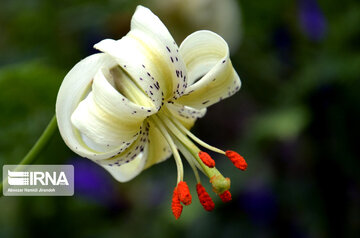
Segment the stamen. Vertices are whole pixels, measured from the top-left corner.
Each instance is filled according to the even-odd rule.
[[[185,148],[183,144],[179,142],[176,138],[173,138],[175,144],[180,151],[183,155],[189,164],[192,169],[197,182],[198,183],[200,183],[200,178],[199,174],[197,170],[197,165],[196,167],[195,163],[198,163],[191,153]],[[199,169],[203,172],[202,168],[200,165]]]
[[[245,160],[241,155],[234,151],[229,150],[225,152],[225,155],[231,160],[234,165],[234,166],[243,171],[245,171],[247,167],[247,164]]]
[[[181,215],[183,207],[180,202],[179,196],[178,194],[178,190],[176,186],[173,193],[171,208],[172,208],[172,212],[176,219],[177,220]]]
[[[173,139],[180,141],[183,146],[189,151],[194,159],[195,164],[207,177],[211,179],[212,187],[216,193],[220,194],[227,190],[229,190],[230,186],[230,179],[223,177],[219,171],[215,168],[210,168],[205,165],[199,157],[198,154],[200,150],[197,147],[190,139],[179,130],[167,116],[162,116],[160,113],[158,117],[154,115],[161,124],[162,125],[166,126],[170,133]]]
[[[178,183],[177,190],[179,199],[185,206],[190,205],[192,201],[192,197],[189,190],[188,185],[183,181],[182,181]]]
[[[212,211],[214,209],[215,205],[213,201],[209,195],[206,191],[205,188],[200,184],[202,183],[198,183],[196,186],[196,190],[197,190],[198,197],[202,206],[203,206],[206,211]]]
[[[232,199],[231,194],[229,190],[227,190],[221,194],[219,194],[220,199],[221,197],[222,202],[226,203],[231,201]]]
[[[158,117],[154,115],[152,118],[155,125],[157,125],[160,131],[165,138],[169,145],[171,149],[176,163],[178,175],[177,178],[177,183],[178,183],[183,180],[183,166],[182,161],[180,157],[179,153],[171,137],[168,133],[166,129],[163,125],[160,119],[158,119]]]
[[[210,150],[221,154],[225,154],[226,153],[222,150],[212,146],[206,143],[198,138],[181,124],[176,118],[171,117],[171,121],[184,133],[188,135],[188,136],[200,145]]]
[[[201,160],[198,155],[198,154],[200,150],[187,136],[183,134],[181,130],[177,127],[173,123],[169,118],[165,116],[166,117],[159,117],[163,122],[169,130],[186,148],[192,154],[195,159],[196,162],[197,160],[196,166],[204,172],[209,178],[211,177],[209,172],[213,172],[217,173],[218,171],[214,168],[210,169],[215,171],[209,171],[209,169]]]
[[[201,151],[198,154],[200,159],[201,159],[204,164],[210,168],[213,168],[215,166],[215,162],[208,153]]]

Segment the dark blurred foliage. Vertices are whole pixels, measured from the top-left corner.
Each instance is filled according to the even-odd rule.
[[[171,159],[146,171],[131,182],[120,184],[99,167],[74,155],[64,144],[57,132],[50,144],[35,163],[40,164],[74,164],[76,176],[75,196],[71,197],[0,197],[0,237],[37,237],[41,236],[62,237],[360,237],[360,160],[358,142],[360,110],[360,2],[355,0],[331,1],[320,0],[276,1],[239,1],[242,11],[242,41],[238,51],[232,53],[232,61],[244,84],[238,94],[210,108],[205,118],[198,121],[193,131],[208,142],[217,146],[237,150],[247,158],[249,166],[247,172],[239,172],[228,161],[217,158],[219,170],[232,179],[233,202],[224,205],[214,196],[216,207],[212,213],[205,212],[195,197],[195,181],[188,166],[185,171],[194,199],[193,205],[185,208],[179,222],[172,218],[170,207],[170,199],[176,179],[175,162]],[[92,1],[84,0],[68,1],[26,0],[18,1],[2,0],[0,10],[0,164],[17,164],[32,146],[53,114],[57,91],[66,72],[79,60],[95,52],[91,46],[103,38],[119,38],[128,32],[130,18],[137,4],[147,4],[140,1],[112,0]]]

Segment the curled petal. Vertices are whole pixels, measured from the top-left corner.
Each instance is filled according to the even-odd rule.
[[[179,53],[178,47],[169,32],[159,18],[152,13],[149,9],[139,6],[133,16],[131,24],[131,31],[124,37],[117,41],[107,39],[102,41],[95,45],[96,48],[115,57],[117,61],[131,76],[155,102],[159,108],[163,101],[169,98],[177,98],[182,95],[187,85],[186,68],[184,63]],[[155,82],[156,88],[152,88]],[[151,94],[157,94],[156,98]],[[160,96],[158,91],[163,93]]]
[[[116,149],[103,152],[97,152],[86,145],[81,138],[77,129],[72,125],[71,116],[87,91],[89,90],[93,78],[99,69],[105,66],[112,67],[117,64],[108,56],[104,54],[96,54],[88,57],[76,64],[65,77],[58,93],[56,104],[56,114],[59,130],[62,137],[69,148],[83,157],[98,159],[103,159],[108,158],[117,153]]]
[[[114,178],[120,182],[125,182],[129,181],[138,175],[144,168],[144,166],[146,162],[147,154],[143,153],[145,154],[139,154],[135,159],[128,163],[124,164],[120,166],[113,166],[105,165],[101,164],[101,166],[107,170]],[[146,148],[147,151],[147,145],[145,148]]]
[[[107,164],[102,161],[100,163],[101,166],[111,173],[114,178],[120,182],[126,182],[132,179],[138,175],[143,170],[147,160],[148,154],[148,145],[146,142],[141,152],[137,154],[130,156],[134,156],[134,158],[128,162],[116,164],[116,162]],[[117,160],[120,161],[124,161],[122,160]]]
[[[209,31],[197,31],[186,38],[180,46],[180,51],[185,61],[189,77],[188,82],[188,86],[185,92],[185,95],[178,99],[178,103],[190,106],[199,109],[207,107],[215,103],[232,95],[240,89],[241,84],[240,79],[233,67],[229,58],[229,51],[227,43],[217,34]]]
[[[116,84],[124,84],[128,86],[127,90],[131,90],[131,80],[127,78],[127,74],[121,74],[121,70],[114,69],[117,73],[108,76],[109,80],[105,77],[104,72],[110,75],[110,71],[102,69],[95,75],[92,86],[92,90],[85,99],[81,102],[72,115],[71,119],[73,124],[80,132],[80,134],[88,139],[86,144],[98,151],[106,151],[112,148],[121,146],[122,150],[131,144],[139,134],[140,127],[146,117],[151,115],[157,111],[155,108],[151,107],[151,103],[148,98],[140,90],[132,89],[133,94],[131,99],[136,100],[137,104],[127,98],[120,92],[115,89]]]
[[[162,78],[160,69],[163,67],[156,67],[153,61],[149,58],[148,51],[131,38],[126,36],[117,41],[109,39],[104,40],[95,45],[95,49],[96,48],[112,56],[123,70],[128,74],[131,78],[147,95],[152,101],[157,109],[158,111],[161,106],[164,99],[163,98],[164,90],[166,90],[158,79]]]
[[[116,79],[110,77],[109,81],[104,75],[104,69],[112,68],[117,65],[107,54],[96,54],[87,58],[75,65],[65,78],[58,94],[56,106],[56,112],[59,129],[62,136],[67,145],[76,153],[82,156],[93,160],[101,165],[111,173],[118,180],[122,182],[130,180],[143,170],[148,154],[148,133],[147,124],[143,124],[144,118],[156,112],[156,108],[139,105],[124,97],[120,92],[116,90]],[[92,91],[87,95],[85,100],[79,103],[90,89],[92,81]],[[114,133],[115,129],[121,130],[121,133]]]
[[[95,160],[95,162],[101,165],[111,173],[114,177],[116,179],[121,182],[125,182],[130,180],[140,173],[144,168],[147,162],[149,153],[149,145],[150,143],[149,138],[149,134],[150,124],[145,121],[142,126],[139,135],[135,141],[129,146],[124,150],[119,151],[117,155],[115,155],[108,159],[104,160]]]

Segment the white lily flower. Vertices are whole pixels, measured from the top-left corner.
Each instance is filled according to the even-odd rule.
[[[214,190],[225,201],[229,199],[230,180],[223,177],[214,166],[214,162],[207,153],[201,151],[194,142],[208,149],[228,156],[238,168],[246,170],[246,163],[240,155],[231,151],[226,152],[208,145],[193,135],[189,130],[197,119],[205,115],[207,107],[232,95],[240,89],[240,80],[229,59],[229,50],[225,41],[218,35],[209,31],[199,31],[192,34],[185,39],[179,48],[162,22],[147,8],[138,6],[132,18],[130,32],[120,40],[105,39],[93,47],[103,52],[89,56],[78,63],[66,76],[59,90],[56,105],[56,115],[60,132],[67,146],[80,156],[93,160],[111,173],[115,179],[121,182],[129,181],[145,169],[174,155],[178,171],[177,186],[174,192],[173,203],[173,212],[177,219],[180,215],[182,207],[180,201],[187,205],[192,201],[186,184],[183,180],[183,166],[178,150],[182,153],[192,167],[199,185],[200,181],[198,169],[210,178]],[[200,200],[206,210],[213,210],[206,191],[199,187],[198,191]]]

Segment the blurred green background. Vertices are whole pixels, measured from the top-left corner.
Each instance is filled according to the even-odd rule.
[[[185,207],[181,218],[177,222],[172,216],[170,208],[172,191],[176,180],[176,167],[172,159],[145,171],[131,182],[120,184],[104,171],[89,161],[79,158],[67,148],[57,132],[46,149],[37,160],[36,164],[75,164],[75,195],[71,197],[0,197],[0,237],[262,237],[360,237],[360,154],[358,144],[360,108],[360,2],[355,0],[329,1],[322,0],[274,1],[261,0],[253,1],[195,0],[191,1],[69,0],[58,1],[42,0],[23,0],[19,1],[1,0],[0,13],[0,164],[17,164],[35,142],[53,115],[57,91],[66,73],[81,59],[96,52],[91,46],[104,38],[118,39],[127,33],[131,16],[137,4],[150,7],[166,24],[179,44],[183,37],[198,29],[210,29],[222,35],[229,41],[232,61],[243,82],[242,90],[234,96],[209,108],[206,116],[197,122],[193,130],[201,138],[214,145],[239,151],[247,160],[249,166],[247,172],[239,172],[229,161],[218,158],[216,163],[225,176],[231,177],[233,201],[225,205],[211,193],[217,207],[210,213],[203,210],[195,195],[195,180],[189,167],[185,166],[185,175],[194,197],[191,207]],[[210,193],[209,185],[204,183]]]

